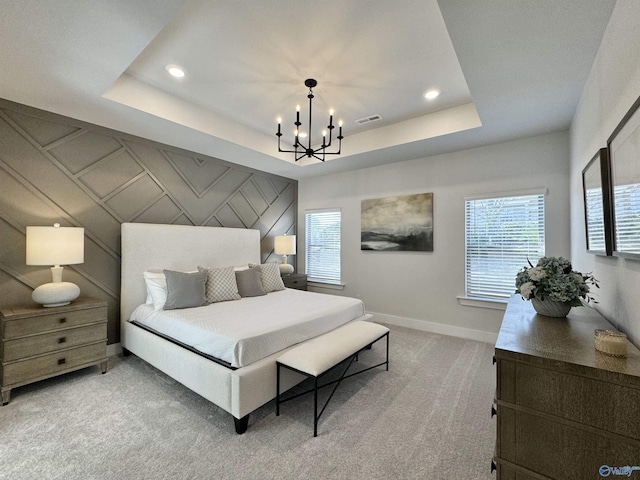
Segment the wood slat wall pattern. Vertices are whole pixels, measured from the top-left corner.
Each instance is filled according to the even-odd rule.
[[[51,281],[50,268],[25,265],[25,234],[27,225],[52,225],[55,221],[64,226],[80,226],[85,228],[85,263],[65,267],[64,280],[79,284],[82,294],[107,300],[109,306],[108,343],[119,342],[120,242],[120,225],[124,222],[158,223],[259,229],[261,233],[261,255],[263,261],[281,261],[280,256],[273,254],[273,237],[284,233],[295,234],[297,213],[297,181],[240,166],[211,157],[180,149],[0,99],[0,308],[32,304],[31,293],[38,285]]]

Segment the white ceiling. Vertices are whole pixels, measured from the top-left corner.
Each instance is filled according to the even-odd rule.
[[[111,0],[104,2],[72,0],[0,0],[0,97],[288,177],[300,178],[422,157],[568,128],[614,5],[615,0],[349,0]],[[276,117],[283,117],[283,131],[291,141],[296,103],[302,105],[303,130],[308,120],[305,78],[315,78],[313,136],[328,122],[328,108],[335,108],[335,118],[344,120],[343,154],[323,163],[311,159],[294,163],[291,155],[277,153]],[[166,64],[180,64],[188,74],[178,82],[164,70]],[[429,88],[440,88],[442,95],[430,103],[422,96]],[[384,119],[361,127],[354,120],[376,114]]]

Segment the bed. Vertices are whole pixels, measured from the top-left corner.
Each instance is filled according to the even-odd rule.
[[[283,331],[277,334],[266,332],[266,338],[271,350],[253,357],[252,353],[225,360],[198,350],[183,342],[155,330],[154,324],[146,325],[141,321],[131,322],[132,317],[144,312],[147,293],[142,273],[149,271],[173,270],[183,272],[194,271],[199,264],[211,267],[246,266],[251,263],[260,265],[260,234],[259,230],[213,227],[199,227],[175,225],[124,223],[121,229],[122,259],[121,272],[121,341],[123,349],[136,355],[226,411],[234,418],[236,433],[244,433],[248,427],[249,413],[276,397],[276,360],[281,354],[319,333],[309,326],[313,324],[313,308],[301,310],[304,335],[287,330],[288,321],[283,320]],[[316,293],[288,290],[281,292],[273,292],[258,298],[246,298],[231,302],[220,302],[221,311],[235,304],[259,311],[264,310],[259,302],[263,299],[272,305],[306,303],[299,295],[322,296]],[[288,389],[306,378],[294,372],[287,372],[281,379],[281,388]],[[369,315],[353,310],[350,317],[324,327],[332,329],[346,322],[368,319]],[[187,313],[197,319],[193,322],[198,324],[201,313],[195,307]],[[254,334],[248,334],[248,344],[255,343]],[[232,346],[230,350],[242,351],[244,347]],[[320,316],[316,323],[321,324],[327,320]]]

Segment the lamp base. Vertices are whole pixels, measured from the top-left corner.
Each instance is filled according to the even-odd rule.
[[[78,286],[69,282],[54,282],[41,285],[34,290],[32,294],[32,299],[37,303],[41,304],[45,307],[53,307],[66,305],[80,296],[80,290]]]
[[[281,276],[285,275],[289,275],[293,273],[294,269],[293,265],[288,264],[284,263],[280,263],[279,266]]]

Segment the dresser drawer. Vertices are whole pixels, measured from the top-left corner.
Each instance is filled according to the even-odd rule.
[[[42,333],[77,326],[106,321],[107,317],[107,306],[103,307],[88,309],[34,316],[29,318],[22,318],[9,320],[5,320],[4,325],[4,340],[14,339],[22,336]]]
[[[102,360],[106,360],[106,341],[99,343],[62,351],[43,356],[21,361],[17,361],[12,363],[4,364],[3,369],[3,386],[25,383],[35,379],[44,378],[51,375],[86,364],[97,363]]]
[[[4,348],[3,362],[8,362],[31,356],[43,354],[52,352],[102,340],[106,341],[106,324],[102,323],[83,327],[61,330],[54,332],[5,341]]]
[[[518,466],[552,479],[594,479],[601,478],[598,472],[601,465],[619,466],[635,465],[639,457],[640,451],[636,440],[612,435],[607,432],[586,428],[579,424],[573,426],[557,422],[555,418],[536,415],[521,411],[512,411],[512,424],[508,426],[513,435],[508,442],[502,438],[500,457]],[[509,409],[504,408],[498,415],[506,413]]]

